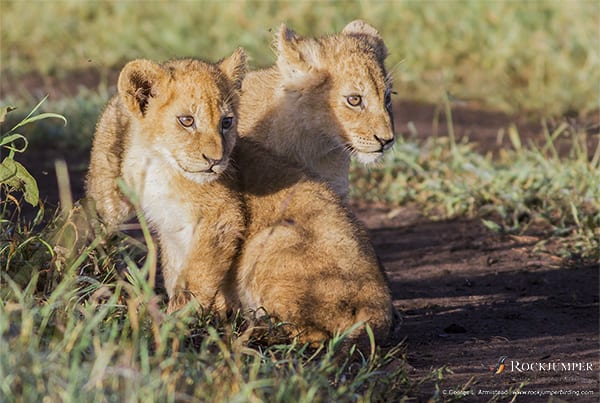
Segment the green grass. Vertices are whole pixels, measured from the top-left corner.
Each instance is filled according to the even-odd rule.
[[[210,401],[333,401],[385,396],[397,400],[410,393],[414,385],[409,382],[402,364],[402,355],[399,349],[384,351],[378,349],[368,356],[342,354],[339,349],[340,337],[317,350],[293,344],[264,347],[248,333],[248,325],[238,318],[230,322],[217,324],[213,319],[197,314],[193,306],[174,315],[166,315],[162,298],[156,295],[147,281],[147,273],[130,262],[126,278],[119,278],[112,267],[102,278],[89,265],[50,274],[42,268],[26,270],[31,280],[20,284],[12,280],[14,269],[3,270],[0,306],[1,364],[0,393],[5,401],[39,401],[49,398],[54,401],[136,400],[153,401],[197,400]],[[50,291],[43,291],[47,282],[55,284]]]
[[[569,112],[590,112],[600,106],[600,3],[593,1],[557,1],[511,2],[489,1],[285,2],[244,1],[238,2],[188,1],[166,2],[31,2],[3,0],[0,4],[0,71],[16,83],[26,74],[34,73],[68,80],[72,71],[92,68],[104,72],[120,68],[127,61],[140,57],[161,60],[177,56],[198,56],[214,60],[226,56],[238,45],[247,48],[255,67],[273,63],[271,30],[284,21],[303,35],[318,35],[338,31],[353,18],[364,18],[379,29],[390,49],[388,64],[394,72],[395,86],[401,98],[414,98],[436,102],[447,91],[457,98],[512,112],[533,112],[547,116]]]
[[[110,269],[102,278],[86,265],[50,275],[44,268],[50,262],[41,260],[39,268],[25,269],[30,280],[18,283],[12,279],[14,268],[3,272],[0,305],[0,334],[3,353],[0,357],[0,395],[3,401],[41,401],[48,398],[54,401],[175,401],[188,400],[213,401],[329,401],[367,399],[397,400],[411,393],[415,384],[409,382],[402,365],[402,354],[398,348],[384,351],[378,349],[368,356],[340,352],[340,337],[317,350],[294,344],[262,346],[250,335],[247,324],[238,318],[230,322],[217,324],[213,319],[199,315],[192,305],[174,315],[166,315],[162,298],[156,295],[146,280],[148,273],[130,263],[126,279],[120,278]],[[55,285],[45,292],[47,281]]]
[[[415,204],[433,219],[460,217],[479,217],[490,230],[502,233],[522,233],[531,228],[545,232],[547,238],[558,239],[563,246],[560,255],[577,260],[583,258],[597,262],[600,257],[600,142],[595,150],[587,150],[587,132],[564,123],[551,133],[546,131],[546,144],[542,147],[524,146],[516,129],[512,126],[508,131],[514,149],[503,149],[498,156],[484,156],[473,150],[473,144],[466,141],[456,144],[451,137],[431,138],[423,144],[400,138],[394,150],[380,166],[366,168],[356,163],[352,166],[350,178],[353,185],[353,196],[368,200],[385,202],[394,205]],[[571,144],[570,152],[561,157],[555,147],[557,137],[562,137]]]

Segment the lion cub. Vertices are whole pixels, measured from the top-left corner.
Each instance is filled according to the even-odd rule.
[[[118,78],[118,95],[111,100],[99,120],[94,138],[87,184],[87,194],[95,203],[96,210],[110,229],[131,215],[133,207],[120,191],[116,181],[120,176],[139,199],[139,204],[159,239],[163,272],[171,310],[181,304],[179,291],[187,290],[205,307],[221,312],[227,308],[227,278],[245,227],[243,212],[228,165],[237,137],[237,120],[238,94],[246,69],[246,55],[240,48],[216,65],[190,59],[173,60],[160,65],[147,60],[135,60],[125,65]]]
[[[348,177],[350,156],[355,155],[362,164],[378,161],[394,142],[394,133],[391,98],[392,82],[384,66],[387,50],[383,40],[375,28],[360,20],[348,23],[341,33],[316,39],[301,37],[283,25],[275,39],[275,45],[277,57],[276,65],[270,68],[249,73],[243,82],[240,109],[240,136],[253,138],[275,153],[307,168],[329,183],[340,196],[345,197],[349,189]]]
[[[300,167],[294,167],[250,139],[240,138],[232,157],[239,170],[240,185],[244,195],[248,219],[246,238],[237,267],[238,293],[243,307],[252,310],[265,309],[267,313],[284,322],[289,336],[298,338],[300,342],[316,343],[329,339],[337,332],[343,332],[359,321],[370,324],[378,343],[385,342],[399,322],[399,316],[393,305],[387,281],[366,233],[346,208],[339,197],[323,182],[308,177]],[[362,343],[366,340],[364,329],[358,328],[348,340]]]

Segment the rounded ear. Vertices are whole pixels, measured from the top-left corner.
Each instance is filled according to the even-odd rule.
[[[274,43],[277,55],[277,64],[280,70],[284,73],[304,72],[305,73],[310,70],[310,55],[303,48],[300,43],[305,38],[302,38],[284,24],[282,24],[279,29],[278,33],[276,34]]]
[[[374,50],[378,58],[382,63],[388,55],[388,50],[384,43],[383,39],[374,27],[362,20],[354,20],[346,25],[346,27],[342,30],[342,34],[357,37],[369,44]]]
[[[165,72],[158,64],[148,60],[139,59],[127,63],[120,73],[118,81],[118,92],[126,107],[135,115],[139,117],[144,117],[146,110],[150,99],[158,94],[158,85]]]
[[[246,74],[247,70],[247,57],[246,53],[244,49],[240,47],[235,50],[232,55],[228,57],[221,60],[218,65],[221,70],[232,82],[234,86],[237,90],[241,89],[242,82]]]
[[[306,83],[321,80],[322,78],[318,72],[320,67],[319,60],[319,45],[314,41],[310,39],[301,37],[283,23],[275,36],[274,45],[277,56],[277,66],[285,81],[289,84],[302,86],[302,82]]]

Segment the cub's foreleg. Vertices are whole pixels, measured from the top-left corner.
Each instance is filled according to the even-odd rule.
[[[243,235],[244,219],[240,208],[233,208],[221,208],[219,212],[213,212],[205,217],[195,231],[191,241],[191,248],[185,260],[179,273],[165,271],[165,277],[175,275],[173,290],[169,293],[170,297],[168,311],[171,312],[182,307],[192,298],[196,299],[204,309],[224,315],[228,309],[237,308],[239,304],[235,284],[235,264],[241,245]],[[173,281],[173,278],[165,278],[165,282]]]

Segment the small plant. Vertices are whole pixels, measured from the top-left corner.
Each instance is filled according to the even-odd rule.
[[[45,113],[35,114],[46,99],[44,98],[37,104],[27,116],[17,123],[7,132],[0,135],[0,155],[2,159],[0,166],[0,227],[1,231],[0,244],[0,269],[7,272],[11,271],[14,275],[14,279],[21,284],[27,284],[30,278],[28,272],[19,269],[35,267],[48,269],[54,256],[53,248],[46,239],[41,228],[43,223],[44,213],[43,205],[39,201],[39,191],[36,181],[22,164],[15,160],[15,154],[25,152],[28,146],[28,139],[17,131],[24,126],[43,119],[56,118],[66,123],[66,119],[61,115],[53,113]],[[32,220],[23,220],[20,213],[22,209],[21,199],[35,208],[37,212]],[[7,114],[17,109],[12,106],[3,106],[0,110],[0,124],[4,124]],[[22,197],[15,196],[15,192],[20,192]],[[4,283],[5,279],[1,277],[0,283]]]
[[[28,115],[5,134],[0,137],[0,148],[8,150],[8,156],[5,157],[0,164],[0,183],[3,187],[2,191],[8,194],[14,191],[18,191],[22,192],[24,200],[33,206],[37,205],[39,200],[39,192],[37,183],[25,167],[14,159],[15,153],[24,153],[28,146],[28,139],[15,131],[25,125],[41,120],[51,118],[55,118],[63,120],[66,126],[66,118],[61,115],[54,113],[41,113],[35,116],[34,114],[48,97],[46,96],[36,105]],[[0,124],[4,123],[7,114],[17,109],[12,106],[3,106],[0,110]],[[20,147],[16,144],[21,143]]]

